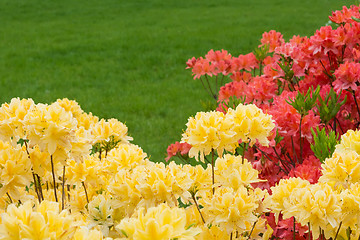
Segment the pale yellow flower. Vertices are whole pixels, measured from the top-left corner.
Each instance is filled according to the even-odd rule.
[[[106,121],[102,119],[94,125],[91,129],[91,130],[93,136],[94,142],[95,143],[103,141],[109,141],[111,136],[113,136],[115,141],[119,141],[122,143],[127,143],[132,140],[132,138],[128,136],[127,137],[128,129],[125,124],[124,124],[116,119],[113,119],[113,118]]]
[[[77,229],[72,239],[75,240],[102,240],[103,238],[102,233],[99,231],[95,229],[89,230],[89,229],[85,227],[81,227]]]
[[[2,223],[0,225],[0,239],[54,239],[71,239],[77,228],[77,223],[73,217],[65,210],[61,211],[58,203],[45,200],[41,204],[37,205],[33,208],[34,203],[28,201],[18,207],[13,204],[9,206],[6,212],[1,214]]]
[[[5,143],[0,140],[0,185],[1,183],[0,192],[0,197],[7,193],[12,197],[14,201],[20,199],[20,193],[18,188],[21,188],[30,185],[32,177],[31,170],[31,164],[26,153],[23,148],[13,148],[9,143]]]
[[[236,156],[229,154],[225,154],[222,158],[218,158],[215,163],[215,176],[216,182],[223,186],[232,187],[235,191],[241,186],[250,186],[251,183],[262,181],[258,177],[258,171],[253,168],[251,164],[245,158],[242,165],[242,156]]]
[[[68,98],[62,98],[64,99],[59,99],[56,101],[61,107],[65,109],[65,111],[70,112],[72,113],[73,117],[77,118],[79,116],[83,113],[83,111],[80,106],[77,102],[73,100],[69,100]]]
[[[14,98],[8,103],[2,104],[0,108],[0,140],[5,141],[9,141],[15,144],[19,139],[24,137],[24,125],[23,121],[28,112],[35,106],[35,104],[32,99],[24,99]]]
[[[221,240],[230,239],[230,234],[226,231],[227,230],[216,225],[212,225],[211,227],[205,226],[207,225],[202,225],[201,228],[201,233],[194,238],[197,240]],[[234,237],[233,237],[234,240],[236,238]],[[235,234],[233,235],[235,236]]]
[[[271,132],[275,127],[275,125],[270,115],[264,114],[260,108],[253,104],[244,105],[239,103],[235,110],[229,108],[226,116],[234,125],[233,131],[235,131],[236,135],[235,137],[243,142],[250,142],[250,146],[251,145],[255,144],[257,140],[261,145],[268,146],[269,142],[268,138]]]
[[[290,197],[296,189],[300,188],[304,188],[310,185],[310,183],[306,180],[304,180],[300,178],[291,178],[287,179],[281,179],[279,183],[274,187],[271,187],[272,195],[267,195],[264,201],[264,203],[265,207],[269,208],[275,214],[275,218],[278,222],[278,218],[281,212],[285,209],[286,209],[285,205],[289,205]]]
[[[358,130],[354,130],[356,131],[349,129],[346,133],[341,136],[341,140],[339,144],[337,145],[336,146],[335,150],[336,152],[340,152],[344,150],[353,150],[359,154],[360,154],[360,131]]]
[[[161,204],[156,207],[149,208],[145,214],[144,209],[140,209],[137,213],[138,218],[127,218],[122,220],[119,225],[116,226],[117,231],[130,239],[137,240],[163,240],[176,239],[193,240],[196,235],[200,233],[200,229],[193,227],[186,226],[186,217],[185,210],[176,207],[172,208],[165,204]]]
[[[232,231],[237,230],[241,232],[247,229],[247,222],[252,224],[259,219],[255,215],[255,211],[259,206],[259,201],[261,201],[258,196],[248,191],[245,187],[241,186],[235,192],[232,188],[226,187],[217,188],[214,194],[210,191],[204,193],[207,195],[202,195],[199,200],[199,204],[203,206],[202,212],[207,224],[218,225],[225,228],[229,235]]]
[[[88,207],[88,211],[89,213],[88,218],[90,222],[90,227],[98,226],[101,230],[102,233],[106,238],[109,234],[109,230],[114,224],[114,222],[112,216],[114,207],[112,205],[113,201],[111,200],[109,195],[99,194],[101,195],[96,196],[89,202]]]
[[[355,150],[345,149],[340,152],[334,152],[331,158],[327,158],[322,166],[322,175],[319,179],[319,182],[323,182],[334,183],[335,187],[340,185],[346,188],[350,183],[360,182],[360,156]]]
[[[237,140],[239,140],[235,138],[235,132],[232,131],[232,124],[226,120],[224,114],[221,112],[213,111],[211,112],[198,112],[194,118],[190,117],[186,125],[187,127],[186,131],[182,134],[182,142],[185,142],[191,145],[192,147],[189,152],[189,157],[195,157],[197,160],[200,155],[200,160],[204,162],[204,156],[210,154],[214,150],[221,156],[224,150],[233,151],[238,144]]]
[[[132,144],[120,144],[115,148],[110,151],[107,156],[104,160],[105,162],[104,166],[107,172],[108,170],[109,174],[116,174],[117,170],[121,168],[127,169],[131,169],[139,165],[142,165],[147,164],[147,154],[143,152],[143,151],[139,146]]]

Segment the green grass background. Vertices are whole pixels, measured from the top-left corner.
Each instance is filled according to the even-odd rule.
[[[321,0],[288,1],[284,0],[229,0],[225,1],[167,0],[76,0],[0,0],[0,103],[7,102],[14,97],[33,98],[35,102],[51,103],[57,99],[66,97],[78,101],[84,110],[103,118],[117,118],[128,126],[130,135],[134,138],[133,143],[140,145],[153,161],[163,161],[168,145],[181,139],[181,134],[188,117],[203,109],[200,101],[208,98],[199,81],[193,81],[190,70],[185,70],[187,60],[193,56],[197,57],[205,55],[210,49],[225,49],[234,55],[244,54],[253,50],[258,44],[263,32],[274,29],[283,33],[286,40],[293,35],[310,35],[328,22],[328,16],[332,11],[353,3],[355,1]]]

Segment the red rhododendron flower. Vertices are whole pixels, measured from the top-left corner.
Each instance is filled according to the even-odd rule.
[[[194,75],[194,79],[200,78],[202,76],[206,74],[210,76],[212,76],[214,73],[214,65],[213,65],[206,59],[201,58],[197,60],[192,69],[193,75]]]
[[[220,88],[218,99],[220,101],[228,100],[231,96],[235,96],[239,98],[245,96],[248,88],[246,83],[242,81],[238,82],[231,82],[226,84]]]
[[[336,79],[333,84],[336,92],[340,92],[342,90],[351,88],[353,91],[357,90],[357,83],[359,83],[360,77],[360,63],[348,62],[344,62],[346,63],[341,64],[338,69],[334,72]]]
[[[351,23],[356,22],[351,18],[353,17],[360,18],[359,7],[360,6],[351,6],[351,8],[349,9],[345,6],[343,6],[343,9],[332,12],[332,15],[328,18],[333,22],[339,24],[347,23]]]
[[[291,169],[290,174],[289,172],[288,177],[298,177],[308,181],[312,184],[313,184],[317,183],[319,178],[321,175],[321,164],[319,160],[314,156],[310,156],[304,160],[302,164],[297,165],[295,168]]]
[[[276,32],[275,30],[272,30],[268,32],[265,32],[262,34],[261,45],[258,46],[260,47],[264,45],[269,45],[269,52],[273,52],[274,51],[276,47],[280,46],[285,43],[283,36],[280,32]]]
[[[234,57],[232,58],[231,67],[231,72],[237,72],[235,71],[245,70],[250,71],[253,69],[258,67],[258,63],[256,58],[254,54],[252,53],[248,53],[250,54],[243,55],[239,55],[239,57]]]
[[[222,49],[221,51],[217,50],[218,51],[214,51],[212,48],[205,56],[205,58],[211,62],[218,62],[222,60],[231,60],[231,54],[228,53],[228,51]]]
[[[175,142],[175,143],[168,146],[167,151],[167,158],[164,159],[167,161],[169,161],[171,157],[176,156],[179,152],[179,154],[184,155],[188,154],[189,150],[191,149],[191,145],[187,143],[185,143]]]

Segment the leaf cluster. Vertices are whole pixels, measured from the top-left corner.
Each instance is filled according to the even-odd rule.
[[[104,152],[107,154],[111,149],[116,148],[118,144],[119,144],[121,140],[117,140],[116,141],[115,136],[111,135],[108,141],[105,140],[98,142],[93,145],[91,150],[90,155],[95,155],[93,154],[100,153]]]
[[[294,107],[297,111],[302,117],[308,114],[308,113],[315,105],[319,95],[320,90],[320,86],[318,86],[315,90],[311,87],[307,92],[306,94],[299,92],[297,95],[293,100],[289,98],[289,102],[288,100],[285,101],[289,104]]]
[[[323,163],[325,159],[331,157],[334,151],[335,151],[335,147],[338,143],[338,135],[337,133],[336,135],[334,131],[330,131],[328,132],[330,133],[326,134],[325,128],[321,129],[320,131],[318,127],[316,127],[316,133],[312,128],[311,131],[313,136],[314,142],[311,146],[312,151],[313,151],[315,156]]]
[[[254,50],[254,54],[256,58],[259,62],[262,62],[268,55],[269,57],[269,45],[267,44],[264,45],[259,47]]]
[[[345,97],[343,101],[339,102],[340,97],[340,93],[338,96],[332,88],[329,93],[325,97],[323,100],[321,96],[318,97],[319,103],[317,106],[318,111],[321,119],[325,124],[329,123],[331,119],[333,119],[339,111],[341,106],[345,103],[347,98]]]

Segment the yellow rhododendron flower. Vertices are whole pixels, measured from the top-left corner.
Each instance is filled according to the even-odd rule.
[[[222,158],[218,158],[215,163],[215,180],[222,186],[232,187],[235,191],[241,186],[248,186],[252,183],[262,181],[258,177],[258,171],[254,169],[250,163],[245,159],[242,165],[242,156],[236,156],[229,154],[225,154]]]
[[[106,121],[102,119],[98,122],[97,122],[91,130],[94,138],[94,143],[100,142],[103,141],[109,141],[111,136],[115,137],[114,138],[114,141],[121,141],[121,143],[127,143],[132,140],[132,138],[128,136],[127,137],[128,129],[125,124],[122,123],[116,119],[110,119]]]
[[[334,183],[335,187],[341,185],[346,188],[350,183],[360,182],[360,155],[356,151],[348,149],[344,149],[343,151],[339,152],[334,152],[331,158],[327,158],[322,166],[322,175],[319,179],[319,183],[320,182]]]
[[[340,152],[344,150],[352,150],[360,154],[360,131],[358,130],[353,131],[355,130],[349,129],[346,133],[341,136],[341,140],[339,144],[337,146],[336,144],[335,152]]]
[[[5,239],[9,240],[16,239],[55,239],[59,240],[64,239],[71,239],[77,228],[77,223],[73,217],[65,210],[61,211],[58,203],[45,200],[40,204],[33,207],[34,204],[30,201],[28,201],[18,207],[13,204],[9,206],[6,212],[1,214],[2,223],[0,225],[0,239]]]
[[[110,196],[101,194],[97,196],[96,196],[89,202],[88,207],[88,211],[89,213],[88,218],[90,221],[90,227],[99,226],[103,235],[106,237],[109,235],[109,230],[114,224],[114,222],[112,216],[114,207],[112,205],[113,201],[110,198]]]
[[[271,188],[272,193],[271,195],[267,195],[264,201],[264,203],[265,207],[269,208],[275,215],[276,223],[278,220],[278,218],[281,212],[287,207],[284,206],[289,205],[288,202],[290,201],[290,197],[296,189],[300,188],[304,188],[310,185],[310,183],[306,180],[304,180],[300,178],[290,178],[288,179],[281,179],[279,183],[275,186]]]
[[[205,192],[206,195],[202,195],[198,203],[204,207],[201,211],[205,219],[207,224],[218,225],[225,228],[229,235],[233,230],[245,231],[247,226],[246,222],[252,224],[258,219],[255,215],[255,211],[259,206],[259,201],[261,196],[256,196],[255,194],[251,194],[245,187],[241,186],[235,192],[232,188],[226,187],[217,188],[214,194],[211,192]]]
[[[75,240],[102,240],[103,238],[102,233],[99,231],[95,229],[89,230],[89,229],[85,227],[81,227],[77,229],[72,239]]]
[[[104,171],[109,171],[109,173],[116,174],[117,170],[121,168],[127,169],[131,169],[139,165],[143,165],[147,163],[147,154],[143,152],[143,151],[139,146],[132,144],[120,144],[115,148],[110,151],[107,156],[104,160],[105,162],[104,167],[106,170]]]
[[[197,240],[219,240],[230,239],[230,234],[226,231],[227,230],[216,225],[212,225],[211,227],[205,226],[207,225],[202,225],[201,228],[201,233],[194,238]],[[234,234],[233,238],[231,239],[237,239]]]
[[[320,234],[319,229],[324,229],[326,238],[334,237],[334,233],[340,224],[341,218],[341,204],[339,196],[328,184],[318,184],[310,185],[304,188],[297,188],[290,197],[289,203],[282,212],[284,218],[289,218],[293,216],[295,217],[296,221],[303,225],[310,223],[314,238],[318,238]]]
[[[31,163],[28,158],[25,151],[21,148],[13,148],[9,143],[5,143],[0,140],[0,185],[1,183],[0,192],[0,197],[7,193],[13,199],[10,201],[16,201],[20,199],[20,194],[18,189],[26,186],[30,184],[32,178],[31,171]]]
[[[2,104],[0,108],[0,140],[12,142],[14,146],[19,139],[24,137],[24,119],[27,114],[35,105],[32,99],[24,99],[14,98],[8,103]]]
[[[233,122],[234,127],[233,129],[236,133],[235,138],[244,142],[250,142],[250,146],[251,145],[255,144],[257,140],[262,146],[268,146],[269,142],[268,138],[271,132],[275,127],[275,125],[272,119],[271,115],[264,114],[260,108],[253,104],[244,105],[240,104],[234,109],[229,108],[225,118],[229,118],[231,122]]]
[[[176,239],[193,240],[196,235],[200,233],[200,229],[194,227],[190,227],[186,225],[186,214],[184,209],[176,208],[178,207],[172,208],[165,204],[158,205],[160,206],[149,208],[145,214],[144,209],[138,210],[137,215],[139,217],[129,218],[123,219],[116,227],[119,233],[121,233],[125,236],[130,239],[137,240],[163,240]]]
[[[182,142],[185,142],[191,145],[192,147],[188,153],[190,157],[195,157],[197,160],[200,154],[200,160],[204,162],[204,156],[210,154],[214,149],[220,155],[222,155],[223,151],[226,150],[233,152],[238,144],[238,139],[235,138],[235,132],[232,131],[232,124],[227,120],[222,112],[213,111],[211,112],[198,112],[194,117],[190,117],[187,124],[186,123],[187,128],[182,137]]]

